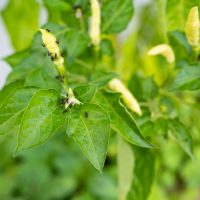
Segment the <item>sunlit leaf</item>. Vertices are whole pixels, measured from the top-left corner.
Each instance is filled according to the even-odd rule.
[[[184,90],[196,90],[200,88],[200,66],[185,66],[187,67],[182,67],[178,72],[176,76],[174,81],[171,86],[171,90],[179,90],[177,89]]]
[[[105,111],[100,107],[96,105],[92,104],[84,104],[81,106],[76,106],[78,107],[72,109],[67,120],[67,132],[68,136],[72,137],[74,140],[80,147],[83,153],[94,166],[94,167],[100,171],[101,171],[104,165],[105,160],[106,156],[109,137],[110,131],[110,122],[109,117]]]
[[[39,17],[39,7],[38,3],[34,0],[30,0],[26,1],[22,0],[10,0],[8,4],[2,13],[3,19],[10,36],[13,47],[17,50],[21,50],[27,47],[30,43],[34,34],[37,30],[38,29]]]
[[[89,36],[82,32],[77,32],[77,30],[69,30],[65,35],[65,39],[67,54],[69,64],[70,63],[72,63],[75,58],[79,56],[84,52],[87,47],[89,43]]]
[[[74,88],[74,90],[73,90],[77,99],[82,102],[89,102],[92,98],[94,95],[96,91],[96,86],[94,85],[82,85],[84,86],[79,86]]]
[[[133,7],[132,0],[107,0],[103,2],[102,9],[102,32],[109,33],[116,33],[121,31],[126,28],[126,27],[131,19],[131,18],[133,14]]]
[[[189,131],[185,126],[183,123],[182,123],[177,119],[171,119],[173,120],[169,120],[169,127],[172,133],[175,137],[177,140],[177,142],[186,153],[192,158],[193,156],[193,144],[191,135]]]
[[[200,2],[197,0],[190,0],[192,1],[184,0],[181,1],[177,0],[167,0],[166,3],[167,24],[168,30],[182,30],[184,29],[187,18],[188,15],[191,8],[195,6],[200,6]]]
[[[135,121],[125,108],[120,102],[120,94],[118,93],[112,93],[101,90],[103,91],[97,91],[94,100],[95,103],[97,103],[107,111],[110,117],[111,122],[111,126],[117,133],[121,134],[122,137],[129,142],[138,146],[149,148],[154,147],[149,143],[148,143],[142,135],[140,130]]]
[[[67,1],[61,0],[42,0],[44,1],[44,5],[52,9],[62,11],[69,11],[71,9],[71,5],[66,2]]]
[[[18,142],[16,150],[16,154],[24,150],[43,144],[50,137],[63,125],[64,125],[64,119],[65,121],[64,115],[58,104],[59,98],[59,96],[57,92],[53,90],[38,90],[40,91],[36,92],[30,101],[23,115],[20,125],[18,133]]]
[[[9,56],[8,56],[5,58],[3,59],[13,68],[18,64],[20,63],[22,59],[24,59],[27,55],[28,57],[29,53],[27,49],[25,49],[25,50],[17,52]]]
[[[36,91],[37,89],[29,87],[24,87],[26,88],[21,88],[17,89],[10,94],[6,97],[1,105],[0,110],[0,135],[4,135],[9,133],[9,132],[14,130],[15,128],[19,126],[23,113],[25,110],[30,100]]]

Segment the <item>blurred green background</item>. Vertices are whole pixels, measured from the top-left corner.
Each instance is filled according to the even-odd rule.
[[[117,151],[116,138],[114,133],[112,133],[107,157],[104,169],[102,174],[93,168],[89,162],[85,159],[77,145],[70,139],[66,137],[65,131],[57,134],[49,141],[44,145],[25,152],[14,158],[12,156],[14,144],[16,140],[16,136],[12,136],[0,137],[0,200],[106,200],[116,200],[118,195],[118,186]],[[126,31],[114,38],[116,47],[121,47],[118,53],[120,55],[116,63],[116,70],[121,76],[121,78],[129,84],[130,89],[134,91],[137,86],[137,80],[141,78],[140,73],[144,77],[149,77],[144,84],[152,86],[148,91],[143,91],[143,94],[135,94],[140,101],[152,97],[157,94],[152,85],[151,77],[154,76],[154,80],[158,86],[163,83],[167,75],[167,65],[162,58],[157,59],[147,56],[148,49],[157,44],[166,42],[164,19],[162,9],[162,1],[144,1],[142,4],[139,0],[134,2],[135,6],[135,13],[132,21]],[[166,140],[158,138],[159,149],[157,152],[156,173],[149,200],[200,200],[200,146],[199,133],[200,129],[198,119],[200,113],[198,104],[191,106],[181,104],[178,114],[182,116],[182,120],[187,124],[192,132],[194,143],[194,160],[190,159],[173,140]],[[27,0],[8,0],[1,12],[1,16],[4,24],[9,35],[11,44],[16,51],[21,51],[29,46],[35,33],[36,33],[41,21],[41,13],[49,13],[49,21],[54,22],[58,22],[61,16],[68,8],[62,5],[56,7],[52,10],[43,1]],[[158,105],[167,107],[169,113],[173,115],[172,111],[174,104],[166,97],[159,101]],[[190,102],[195,97],[199,97],[198,93],[188,93],[183,96]],[[180,42],[183,58],[188,48],[185,44]],[[176,40],[176,32],[171,32],[169,35],[172,39]],[[164,124],[160,134],[165,135]],[[141,173],[144,173],[145,167]]]

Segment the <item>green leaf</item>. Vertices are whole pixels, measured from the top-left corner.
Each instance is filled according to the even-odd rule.
[[[10,0],[6,7],[2,12],[3,19],[6,27],[10,35],[11,40],[13,47],[17,50],[21,50],[27,47],[30,43],[32,39],[34,34],[38,28],[39,18],[39,7],[38,2],[37,4],[35,0],[30,0],[26,1],[22,0]]]
[[[169,128],[177,140],[178,143],[185,152],[192,158],[193,158],[193,144],[191,135],[189,131],[185,126],[183,123],[182,123],[177,119],[170,119],[168,125],[169,123]]]
[[[26,80],[27,85],[35,86],[39,86],[39,82],[43,82],[41,86],[44,87],[48,87],[48,85],[54,85],[54,88],[57,88],[56,80],[57,79],[53,80],[58,74],[56,70],[54,65],[50,59],[46,54],[39,52],[34,52],[36,53],[32,53],[18,64],[15,67],[9,75],[8,78],[8,82],[12,82],[18,80]],[[46,79],[51,79],[53,83],[48,83]],[[36,73],[38,73],[38,76],[36,76]],[[38,83],[37,81],[36,79],[38,79]],[[31,78],[30,79],[30,80],[27,79]]]
[[[29,149],[42,144],[52,136],[64,123],[65,119],[65,115],[63,114],[63,110],[59,107],[58,103],[59,99],[59,94],[54,90],[39,90],[39,91],[35,93],[28,105],[23,115],[19,129],[18,138],[18,142],[16,150],[16,154],[27,149]]]
[[[168,120],[165,118],[160,117],[158,118],[154,121],[153,122],[155,133],[157,136],[162,136],[167,137],[168,129]]]
[[[119,99],[121,95],[118,93],[111,93],[103,90],[96,92],[94,99],[94,102],[99,105],[105,110],[107,111],[110,117],[111,123],[111,127],[124,138],[129,142],[135,145],[140,146],[145,148],[149,148],[154,147],[149,143],[148,143],[142,135],[140,130],[132,116],[128,112],[125,107],[121,104]]]
[[[7,134],[19,125],[22,115],[28,104],[33,95],[36,91],[38,89],[29,87],[23,87],[25,88],[21,88],[14,90],[16,91],[12,91],[12,93],[6,97],[5,98],[1,105],[0,110],[0,135],[4,135]]]
[[[187,60],[191,59],[192,53],[192,49],[188,42],[186,37],[184,33],[179,31],[173,31],[168,33],[169,42],[170,44],[173,48],[174,54],[175,52],[176,62],[177,64],[175,65],[178,65],[180,61]]]
[[[105,0],[107,1],[103,1],[102,8],[102,32],[105,33],[116,33],[120,32],[126,28],[128,24],[132,17],[133,13],[133,5],[132,0]]]
[[[168,114],[170,117],[170,113],[171,114],[174,112],[175,108],[174,104],[171,98],[170,98],[166,96],[161,96],[159,99],[159,105],[160,111],[164,114]]]
[[[71,10],[71,5],[66,2],[67,1],[61,0],[43,0],[44,2],[44,4],[45,6],[55,10],[62,11],[67,11]]]
[[[31,70],[37,67],[48,66],[49,66],[50,62],[49,63],[47,57],[41,54],[41,56],[37,53],[33,53],[27,57],[20,62],[20,63],[16,65],[9,75],[8,78],[8,82],[12,82],[18,80],[24,80],[28,74],[29,74]],[[53,66],[53,65],[54,64],[50,65]]]
[[[73,89],[74,92],[76,97],[77,97],[77,99],[83,103],[89,102],[92,98],[94,95],[96,91],[96,86],[94,85],[85,85],[83,86],[79,86]]]
[[[25,49],[25,50],[17,52],[9,56],[8,56],[5,58],[3,59],[13,68],[18,64],[22,61],[21,60],[28,56],[29,52],[28,49]]]
[[[107,39],[102,39],[104,40],[101,40],[100,46],[100,50],[101,54],[103,54],[104,56],[104,54],[108,56],[113,56],[114,52],[113,46],[111,41]]]
[[[11,83],[5,86],[0,92],[0,108],[2,105],[6,100],[9,96],[13,94],[15,90],[23,86],[23,81],[18,81]]]
[[[192,7],[196,6],[200,7],[200,3],[199,0],[190,0],[192,1],[184,0],[167,0],[166,3],[167,24],[168,30],[183,30],[186,22],[189,11]]]
[[[106,85],[109,81],[118,76],[117,75],[117,74],[111,72],[107,73],[99,71],[97,72],[92,74],[91,80],[92,84],[94,84],[98,87]]]
[[[170,87],[171,90],[179,90],[177,89],[184,90],[195,90],[200,89],[200,66],[186,66],[181,68],[176,76],[175,80],[174,81]]]
[[[153,78],[154,77],[147,77],[143,78],[138,76],[139,75],[133,74],[129,83],[129,88],[131,91],[135,96],[138,100],[144,101],[148,101],[149,99],[153,99],[158,93],[158,87]]]
[[[65,32],[66,32],[68,28],[65,27],[55,23],[47,23],[42,26],[43,29],[49,29],[57,38],[59,41],[63,36]],[[46,52],[47,55],[47,52],[46,48],[42,48],[42,41],[41,34],[38,30],[37,33],[34,35],[30,49],[30,51],[35,53],[38,52],[39,54],[44,53]],[[62,46],[62,44],[60,44],[62,48],[60,49],[64,48]],[[64,43],[63,45],[65,45]]]
[[[37,67],[39,68],[34,68],[27,76],[25,81],[25,85],[28,86],[34,86],[43,89],[54,89],[59,92],[60,90],[61,92],[62,87],[58,80],[56,80],[55,71],[54,74],[52,69],[52,71],[48,70],[44,70],[46,69],[44,68]]]
[[[83,104],[83,105],[75,107],[72,108],[70,112],[69,116],[67,119],[67,134],[74,139],[74,140],[80,147],[82,151],[87,158],[93,165],[94,167],[100,171],[101,171],[104,165],[105,160],[106,156],[110,132],[110,124],[109,117],[105,111],[100,107],[96,105],[92,104]]]
[[[127,197],[127,200],[134,200],[132,199],[141,200],[145,200],[147,199],[151,189],[151,184],[152,186],[155,170],[155,157],[154,153],[147,149],[143,149],[135,147],[133,147],[134,154],[135,160],[135,165],[133,173],[133,179],[131,189]]]
[[[88,35],[82,32],[75,30],[69,30],[65,35],[65,41],[67,52],[67,56],[68,60],[67,60],[70,64],[74,61],[73,60],[79,56],[84,52],[88,45],[90,40],[89,39]]]

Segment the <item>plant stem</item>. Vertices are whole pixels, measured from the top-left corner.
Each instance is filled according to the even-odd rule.
[[[199,52],[199,47],[195,47],[197,48],[193,48],[194,56],[194,60],[197,61],[198,60]]]
[[[59,73],[62,78],[62,82],[61,82],[66,93],[68,93],[69,89],[68,84],[68,79],[66,71],[64,65],[62,64],[63,65],[58,65],[57,68]]]
[[[93,48],[93,63],[92,72],[95,72],[97,67],[98,60],[99,56],[99,48],[95,46]]]
[[[79,19],[80,25],[81,30],[84,32],[85,31],[85,27],[83,17],[82,15]]]

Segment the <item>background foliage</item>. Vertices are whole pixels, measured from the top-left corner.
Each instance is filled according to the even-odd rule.
[[[17,52],[4,59],[12,66],[12,71],[9,75],[5,86],[0,94],[0,199],[11,200],[27,199],[34,200],[56,199],[89,200],[113,200],[117,199],[140,200],[172,200],[179,199],[188,200],[200,198],[200,158],[199,135],[200,127],[198,119],[200,112],[199,108],[200,68],[199,61],[188,42],[184,32],[184,27],[190,8],[200,4],[198,0],[165,0],[154,0],[141,7],[133,6],[132,0],[101,0],[102,38],[98,58],[94,53],[88,33],[88,19],[91,14],[89,0],[45,0],[41,1],[29,0],[9,0],[7,5],[1,13],[12,44]],[[68,71],[70,86],[74,88],[77,96],[84,104],[81,108],[74,107],[68,112],[63,112],[62,106],[58,106],[59,94],[62,90],[60,83],[56,78],[57,72],[46,51],[42,46],[41,36],[38,32],[39,22],[39,11],[42,6],[48,11],[48,21],[43,27],[51,30],[57,37],[67,63],[65,67]],[[114,77],[121,78],[140,103],[143,115],[139,116],[128,109],[120,100],[120,95],[105,90],[107,83]],[[171,45],[176,57],[175,64],[168,64],[162,56],[150,57],[147,50],[160,43],[167,43]],[[79,19],[76,14],[78,8],[82,8],[83,18]],[[133,16],[134,22],[130,23],[129,31],[119,34],[126,29]],[[91,136],[87,135],[87,130],[96,133]],[[37,146],[43,143],[50,138],[43,146]],[[21,131],[17,139],[17,130]],[[13,151],[18,155],[13,158]],[[143,148],[152,146],[157,148]],[[66,118],[67,122],[62,126]]]

